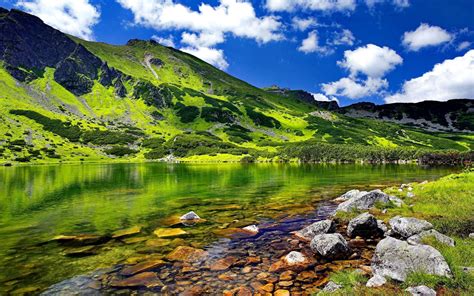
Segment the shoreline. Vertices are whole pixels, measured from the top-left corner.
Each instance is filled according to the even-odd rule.
[[[259,280],[260,284],[256,284],[251,281],[245,283],[241,283],[234,289],[223,291],[224,295],[246,295],[238,293],[252,291],[262,293],[271,291],[275,293],[280,290],[290,292],[295,295],[307,295],[305,294],[297,294],[296,291],[291,291],[292,286],[288,282],[298,283],[298,276],[304,273],[306,281],[316,280],[319,285],[312,283],[315,289],[313,292],[318,292],[324,289],[324,285],[336,275],[340,277],[357,277],[361,280],[363,284],[358,284],[357,288],[366,293],[371,289],[376,293],[380,292],[383,289],[394,290],[401,292],[400,288],[405,286],[390,282],[383,288],[368,288],[364,286],[367,281],[371,271],[367,266],[367,261],[366,261],[362,270],[360,265],[353,266],[349,264],[351,272],[346,272],[349,266],[341,267],[336,264],[340,261],[346,261],[352,259],[346,258],[343,260],[330,260],[324,263],[325,258],[314,254],[314,251],[308,250],[309,244],[296,239],[293,237],[286,242],[289,244],[290,248],[287,247],[284,252],[278,253],[278,256],[268,259],[264,264],[261,255],[259,260],[253,259],[252,264],[242,263],[237,263],[241,258],[237,255],[237,259],[227,258],[233,253],[222,254],[221,252],[222,257],[214,257],[206,261],[206,267],[202,270],[197,267],[195,263],[198,262],[198,266],[202,265],[203,261],[197,260],[198,261],[189,260],[183,253],[176,249],[166,257],[152,259],[153,262],[138,262],[138,263],[126,266],[117,266],[111,271],[95,277],[90,277],[96,287],[101,287],[96,291],[107,292],[131,289],[130,292],[138,289],[140,291],[158,291],[158,288],[161,291],[173,294],[174,291],[170,290],[161,290],[163,287],[167,287],[165,279],[172,273],[167,271],[172,270],[174,273],[179,275],[178,278],[183,282],[184,286],[188,286],[189,290],[183,290],[179,292],[192,293],[187,295],[199,295],[207,289],[206,280],[201,280],[198,286],[186,279],[189,275],[193,275],[193,278],[199,277],[199,274],[207,274],[212,270],[218,272],[213,276],[218,278],[222,282],[230,282],[234,283],[235,278],[240,278],[235,276],[240,271],[244,277],[251,272],[246,271],[256,269],[260,272],[256,273],[252,271],[253,277],[258,279],[259,274],[267,272],[273,268],[273,272],[279,269],[273,266],[278,265],[278,261],[283,267],[283,273],[289,271],[297,272],[285,281],[281,280],[281,272],[275,281],[275,275],[270,274],[265,276],[261,275]],[[383,211],[376,208],[367,210],[373,215],[382,219],[386,222],[393,217],[391,212],[397,213],[401,210],[405,211],[413,207],[413,205],[403,205],[401,209],[389,207]],[[282,263],[286,255],[293,251],[302,253],[305,258],[311,259],[302,266],[301,264],[297,264],[294,271],[292,267],[285,266],[284,262]],[[470,175],[474,174],[474,172],[470,172],[446,176],[432,182],[424,183],[426,182],[409,184],[410,188],[412,188],[409,192],[417,191],[425,186],[434,186],[431,184],[436,184],[452,177],[461,176],[464,174]],[[338,225],[336,232],[344,233],[347,228],[347,222],[354,218],[352,214],[348,216],[335,216],[335,220]],[[355,243],[363,244],[373,250],[368,252],[370,256],[366,255],[364,260],[369,260],[372,256],[376,245],[383,237],[379,237],[375,239],[370,238],[362,240],[365,242],[362,243],[360,239]],[[201,252],[213,253],[209,248],[216,244],[211,244],[211,246],[204,247],[203,249],[198,249],[191,247],[187,248],[187,253],[197,252],[199,258],[203,253]],[[319,263],[332,265],[331,274],[326,274],[322,277],[321,277],[327,269],[318,268],[321,264],[315,264],[314,259],[324,261],[319,261]],[[74,281],[70,279],[52,286],[60,289],[69,288],[67,285],[74,285]],[[310,222],[314,222],[316,220],[305,218],[303,222],[299,221],[297,227],[291,230],[294,231],[300,229],[305,225],[307,226]],[[126,277],[123,272],[124,268],[132,268],[136,267],[138,271]],[[264,225],[259,224],[262,233],[256,237],[264,236],[268,233]],[[147,266],[147,264],[158,264],[154,267],[143,269],[140,267]],[[363,274],[354,275],[353,272],[358,269],[361,269]],[[320,219],[329,219],[332,215],[326,213],[326,217],[319,217]],[[336,283],[343,292],[347,287]],[[269,229],[280,230],[278,226],[272,225]],[[385,188],[385,191],[391,192],[395,189],[392,187],[390,188]],[[240,237],[235,238],[238,241],[245,241],[245,235],[244,238]],[[332,200],[327,203],[332,203],[334,208],[338,206]],[[406,194],[408,197],[408,192],[396,190],[400,193]],[[263,249],[268,253],[270,253],[270,249]],[[281,221],[277,223],[283,224],[288,222]],[[302,281],[298,287],[299,287],[306,282]],[[98,284],[97,282],[97,277],[101,278]],[[245,256],[255,257],[250,255],[250,253]],[[146,278],[140,278],[140,274]],[[241,231],[236,234],[242,235]],[[351,246],[356,250],[357,250],[357,247]],[[258,268],[263,264],[263,268]],[[226,276],[222,276],[221,274],[227,274]],[[209,278],[209,282],[214,281]],[[164,273],[165,277],[162,276],[164,269]],[[283,282],[282,286],[278,283]],[[253,255],[259,255],[257,252]],[[350,241],[346,236],[346,240]],[[159,263],[155,261],[159,259]],[[269,277],[269,281],[265,280]],[[415,215],[420,217],[420,214]],[[357,258],[353,258],[352,260],[358,259]],[[216,263],[218,266],[214,267]],[[172,289],[170,287],[166,289]],[[406,200],[408,203],[409,199]],[[291,218],[289,222],[291,223]]]

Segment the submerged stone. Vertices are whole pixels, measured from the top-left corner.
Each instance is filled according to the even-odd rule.
[[[158,259],[159,260],[154,260],[142,262],[132,266],[127,267],[121,270],[120,273],[121,275],[130,276],[139,273],[152,270],[153,269],[162,266],[166,264],[166,262]]]
[[[79,246],[90,245],[100,244],[106,242],[109,238],[104,236],[87,234],[83,234],[79,235],[59,235],[53,238],[52,240],[62,244]]]
[[[135,275],[129,278],[123,279],[115,279],[110,282],[110,285],[113,287],[125,288],[144,287],[149,288],[160,287],[164,286],[160,279],[157,277],[156,273],[152,272],[144,272]]]
[[[191,211],[186,214],[181,216],[180,219],[180,220],[189,221],[198,220],[202,219],[193,211]]]
[[[165,257],[171,261],[193,262],[201,261],[205,257],[209,254],[208,253],[202,249],[198,249],[186,246],[179,246]]]
[[[135,226],[125,229],[116,231],[113,233],[112,234],[112,238],[121,238],[138,234],[141,232],[141,227],[139,226]]]
[[[251,225],[241,228],[245,231],[247,231],[253,234],[257,234],[259,233],[259,229],[258,226],[254,225]]]
[[[83,246],[85,247],[81,247],[72,249],[68,249],[64,251],[65,256],[72,257],[82,257],[89,256],[97,254],[96,247],[94,246]]]
[[[187,232],[179,228],[159,228],[154,231],[154,234],[160,238],[164,238],[173,237],[182,236],[187,234]]]

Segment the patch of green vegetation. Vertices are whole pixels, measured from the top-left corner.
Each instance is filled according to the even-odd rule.
[[[114,147],[106,149],[103,151],[107,154],[121,157],[123,156],[135,154],[137,153],[137,151],[123,146],[114,146]]]
[[[108,145],[123,144],[127,144],[132,143],[138,139],[134,136],[126,133],[110,131],[96,130],[91,131],[86,131],[82,133],[82,142],[86,143],[90,143],[98,145]]]
[[[246,112],[250,119],[258,126],[262,126],[272,128],[277,128],[281,127],[281,123],[277,120],[272,117],[267,116],[251,108],[247,107]]]
[[[177,109],[176,115],[177,114],[180,118],[181,122],[185,123],[189,123],[194,121],[195,119],[199,117],[200,113],[199,108],[194,106],[186,106],[179,102],[175,105],[175,109]]]

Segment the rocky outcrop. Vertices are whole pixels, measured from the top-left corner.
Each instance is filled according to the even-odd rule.
[[[366,210],[372,207],[377,203],[388,204],[386,203],[392,202],[397,205],[401,205],[402,201],[396,197],[390,196],[381,191],[377,189],[369,192],[365,194],[352,194],[352,197],[342,203],[338,205],[337,211],[342,211],[347,212],[353,210]]]
[[[422,285],[421,286],[411,287],[408,288],[404,291],[411,293],[411,295],[416,296],[437,296],[436,291],[426,286]]]
[[[387,282],[385,278],[385,277],[379,275],[375,275],[367,281],[366,286],[369,287],[378,287],[383,286]]]
[[[20,81],[29,81],[42,77],[45,67],[56,68],[54,79],[60,84],[75,95],[82,95],[91,91],[94,81],[100,77],[99,82],[105,86],[112,86],[114,81],[119,79],[123,76],[121,72],[110,67],[80,44],[77,43],[63,33],[45,24],[37,17],[18,10],[13,9],[0,14],[0,60],[4,61],[6,70],[15,78]],[[118,85],[119,89],[116,89],[116,94],[123,96],[127,92]]]
[[[335,223],[331,220],[321,220],[323,221],[318,221],[298,231],[294,232],[295,236],[299,238],[304,240],[311,241],[316,235],[334,232],[336,228]]]
[[[136,99],[143,99],[147,105],[154,106],[158,108],[158,109],[162,109],[170,106],[172,102],[172,95],[168,89],[164,87],[160,87],[156,86],[150,82],[142,80],[136,83],[134,87],[133,97]]]
[[[434,275],[450,277],[451,271],[443,256],[433,247],[426,245],[411,245],[404,241],[396,239],[391,237],[387,237],[378,243],[372,261],[372,267],[374,274],[400,281],[404,281],[410,272],[421,272]]]
[[[380,229],[377,221],[374,216],[368,213],[363,213],[350,221],[347,228],[347,236],[352,237],[360,236],[366,238],[374,236],[380,236],[385,232],[381,229]]]
[[[340,259],[345,258],[349,256],[351,251],[347,243],[341,234],[337,233],[331,234],[320,234],[315,236],[312,240],[310,244],[311,249],[316,253],[326,258],[331,259]]]
[[[408,238],[409,237],[420,233],[423,231],[429,230],[433,228],[432,224],[426,221],[411,217],[403,217],[397,216],[389,220],[389,224],[392,230],[392,232],[404,238]]]
[[[431,238],[429,237],[436,239],[437,241],[446,245],[454,247],[455,245],[455,241],[451,238],[433,229],[430,230],[424,231],[423,231],[415,235],[411,236],[407,239],[407,242],[414,245],[417,244],[421,244],[423,239],[426,238]]]

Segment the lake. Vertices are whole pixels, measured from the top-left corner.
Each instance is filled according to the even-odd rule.
[[[353,188],[369,190],[414,181],[431,180],[455,171],[451,168],[425,168],[414,165],[329,165],[267,164],[192,164],[139,163],[135,164],[100,164],[4,167],[0,169],[0,295],[16,291],[38,292],[59,281],[101,268],[139,261],[140,257],[153,255],[163,256],[182,243],[196,247],[205,248],[225,236],[226,230],[271,220],[275,221],[316,211],[320,202],[333,198]],[[50,240],[59,235],[73,235],[90,234],[110,237],[112,233],[135,226],[141,229],[140,233],[128,239],[108,239],[88,252]],[[158,228],[170,228],[178,216],[193,210],[206,221],[184,229],[187,233],[185,240],[172,240],[167,244],[158,244],[154,230]]]

